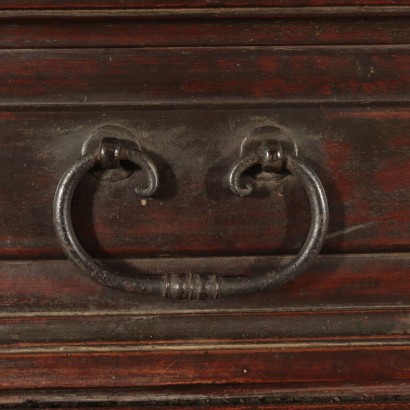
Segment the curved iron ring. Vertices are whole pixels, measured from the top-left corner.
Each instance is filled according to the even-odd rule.
[[[145,170],[148,176],[148,186],[135,188],[139,196],[148,196],[154,193],[158,185],[158,175],[155,165],[146,155],[139,151],[122,148],[114,139],[93,153],[81,156],[66,172],[61,179],[55,194],[54,205],[54,223],[57,236],[67,257],[85,273],[100,284],[124,291],[139,293],[158,294],[168,297],[180,299],[201,299],[257,292],[282,285],[296,278],[311,264],[321,250],[328,224],[328,209],[326,196],[322,184],[314,171],[295,156],[289,155],[280,159],[282,166],[300,179],[306,190],[311,208],[311,227],[307,238],[302,248],[292,261],[279,269],[250,277],[223,277],[215,274],[203,275],[189,273],[173,274],[166,274],[161,277],[146,275],[135,277],[127,277],[97,262],[86,252],[77,239],[73,228],[71,216],[71,202],[76,187],[81,178],[95,165],[102,164],[106,167],[116,167],[120,160],[130,160]],[[242,197],[251,193],[252,187],[240,188],[240,177],[245,170],[254,165],[260,163],[260,156],[252,154],[234,164],[230,172],[231,190]]]

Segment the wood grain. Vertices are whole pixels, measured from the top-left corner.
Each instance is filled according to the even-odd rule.
[[[366,382],[370,384],[377,382],[409,383],[410,345],[359,345],[309,347],[309,344],[299,348],[290,343],[286,346],[264,346],[253,344],[223,348],[213,345],[204,346],[196,350],[185,350],[183,345],[171,350],[135,351],[129,347],[122,349],[115,347],[107,351],[82,352],[80,347],[75,351],[64,352],[64,347],[54,352],[41,351],[32,353],[22,352],[3,352],[0,356],[0,389],[21,388],[93,388],[149,386],[161,385],[224,384],[280,383],[285,384],[314,382],[318,384],[350,383],[354,384]],[[24,378],[28,368],[31,377]],[[382,367],[380,363],[389,363]]]
[[[184,342],[199,345],[206,343],[227,343],[240,341],[244,343],[291,341],[303,343],[327,341],[335,339],[354,342],[367,336],[380,343],[394,337],[398,340],[405,339],[410,330],[410,309],[382,310],[370,310],[362,307],[355,311],[332,310],[321,312],[306,312],[244,313],[239,312],[223,313],[176,313],[159,315],[122,313],[117,316],[100,314],[72,316],[57,316],[49,315],[14,318],[0,317],[0,350],[20,345],[35,347],[57,347],[82,344],[88,347],[95,346],[108,345],[114,342],[126,344],[132,343],[142,346],[148,341],[154,347],[160,348],[165,344],[176,347]]]
[[[369,315],[376,320],[361,329],[362,334],[391,334],[404,332],[409,321],[399,319],[409,307],[410,295],[409,279],[410,261],[408,254],[380,254],[366,255],[348,255],[320,256],[315,264],[298,279],[270,292],[212,301],[180,301],[116,291],[98,284],[82,274],[68,261],[3,261],[0,265],[0,274],[2,289],[0,296],[0,313],[6,319],[14,319],[35,317],[44,318],[56,316],[78,320],[70,316],[103,316],[128,315],[140,315],[147,317],[158,315],[182,315],[181,322],[190,320],[183,315],[200,314],[206,315],[255,313],[264,323],[277,319],[279,324],[286,320],[286,316],[269,315],[275,312],[324,312],[323,316],[319,314],[310,316],[311,323],[326,322],[327,313],[349,310],[344,317],[353,326],[368,310],[377,309],[381,316]],[[156,258],[111,262],[114,266],[135,275],[139,273],[158,274],[189,271],[194,273],[213,272],[229,275],[250,275],[262,272],[284,263],[287,259],[267,257],[250,257],[206,258]],[[295,337],[305,334],[350,334],[348,327],[343,331],[341,322],[327,323],[323,329],[303,329],[296,316],[289,315],[289,331]],[[279,337],[282,331],[278,328],[263,330],[261,334]],[[238,329],[223,329],[223,321],[228,318],[219,318],[221,331],[239,333]],[[203,331],[209,335],[210,330],[204,324]],[[390,314],[397,319],[388,324]],[[161,323],[162,318],[150,318],[155,322]],[[249,332],[257,331],[250,323]],[[398,309],[396,313],[383,310]],[[72,333],[72,338],[81,337]],[[13,320],[4,323],[14,324]],[[142,328],[137,332],[146,332]],[[167,332],[165,328],[159,332]]]
[[[233,0],[194,0],[190,1],[184,0],[107,0],[103,1],[95,0],[63,0],[59,1],[53,0],[21,0],[17,3],[11,0],[2,0],[0,8],[8,9],[16,9],[69,8],[159,8],[168,7],[172,8],[177,7],[254,7],[280,7],[331,6],[339,6],[342,4],[337,0]],[[397,5],[397,6],[410,4],[409,0],[343,0],[343,6],[370,6],[374,5],[391,6]]]
[[[338,384],[365,385],[406,383],[409,359],[408,346],[410,295],[406,278],[410,271],[409,255],[375,255],[321,256],[315,266],[296,281],[269,293],[209,302],[203,301],[187,302],[132,295],[102,287],[82,275],[67,261],[26,261],[2,262],[0,266],[0,280],[2,284],[0,330],[4,337],[0,350],[0,384],[3,389],[74,388],[95,388],[168,385],[218,384],[277,384],[290,387],[316,384],[322,387]],[[242,258],[149,259],[141,261],[128,261],[128,266],[137,266],[147,273],[157,274],[165,270],[201,272],[212,269],[212,264],[228,274],[254,272],[272,265],[274,258]],[[22,376],[30,369],[30,378]],[[216,391],[207,393],[215,397]]]
[[[386,405],[390,410],[407,410],[409,405],[408,403],[398,403],[388,401],[390,402],[375,403],[349,404],[308,404],[262,405],[258,405],[258,409],[262,409],[270,410],[274,409],[305,410],[376,410],[386,409]],[[240,410],[255,410],[255,405],[234,405],[225,404],[227,405],[215,406],[206,406],[207,410],[225,409]],[[169,408],[167,405],[163,406],[150,405],[148,406],[139,406],[138,408],[142,410],[146,410],[153,409],[151,410],[165,409]],[[121,403],[117,406],[103,407],[107,410],[120,408],[126,410],[136,409],[133,407],[128,407]],[[182,405],[175,408],[189,410],[198,409],[198,405],[186,406]],[[102,407],[91,407],[87,405],[87,409],[94,410],[100,409]],[[70,405],[67,407],[59,407],[60,409],[65,410],[74,408]],[[41,407],[45,410],[55,408],[53,407]]]
[[[409,116],[410,75],[409,0],[349,0],[342,3],[332,0],[176,0],[73,0],[12,1],[5,0],[0,3],[0,258],[0,408],[30,407],[53,408],[164,408],[251,409],[356,410],[407,409],[410,402],[410,253],[410,175]],[[255,128],[280,124],[298,145],[300,157],[317,171],[329,198],[331,222],[323,254],[299,279],[271,292],[223,300],[187,302],[121,293],[94,283],[63,258],[61,253],[52,226],[52,200],[59,177],[79,154],[83,141],[98,127],[107,123],[132,129],[159,168],[161,184],[157,195],[143,203],[135,198],[132,187],[145,180],[139,171],[120,183],[99,182],[90,175],[82,180],[73,202],[74,223],[80,239],[93,256],[110,258],[102,261],[130,275],[185,272],[230,275],[254,275],[274,268],[292,259],[272,254],[294,254],[301,247],[309,226],[309,212],[304,191],[291,175],[276,183],[257,183],[256,195],[245,200],[231,195],[226,179],[230,167],[238,157],[241,141]]]
[[[339,107],[317,108],[296,107],[263,109],[139,110],[118,110],[107,108],[93,110],[1,112],[0,191],[0,253],[3,257],[14,258],[63,257],[52,224],[52,203],[58,181],[63,173],[80,154],[82,144],[96,128],[104,124],[115,124],[124,126],[135,133],[158,167],[160,175],[160,190],[143,206],[135,196],[133,186],[144,181],[144,174],[137,172],[127,179],[116,183],[101,182],[90,176],[81,181],[73,206],[74,224],[77,234],[87,250],[94,256],[238,255],[251,254],[295,253],[302,245],[310,225],[310,214],[305,192],[295,178],[288,177],[274,184],[258,184],[255,194],[247,199],[233,196],[227,183],[229,168],[238,159],[241,141],[257,127],[279,124],[288,130],[299,147],[300,155],[318,174],[324,185],[330,206],[330,224],[323,252],[407,251],[409,247],[410,178],[409,111],[407,107],[366,107],[360,108]]]
[[[350,410],[378,410],[388,408],[401,409],[408,404],[409,398],[407,386],[398,384],[354,385],[349,384],[340,386],[315,386],[307,384],[303,385],[284,386],[279,384],[264,385],[205,385],[201,386],[193,385],[188,388],[172,386],[164,386],[156,388],[89,389],[85,390],[71,389],[48,389],[21,390],[16,392],[2,391],[0,398],[0,403],[7,407],[28,405],[32,407],[36,405],[42,408],[62,408],[66,406],[70,408],[76,406],[90,408],[94,405],[100,408],[118,408],[143,408],[148,405],[152,408],[162,408],[162,406],[173,406],[177,408],[207,408],[243,409],[267,406],[277,409],[305,409],[316,408]]]
[[[266,410],[277,409],[300,410],[301,406],[307,410],[383,410],[387,408],[394,410],[408,410],[409,402],[400,403],[388,401],[384,401],[380,403],[366,403],[354,404],[350,403],[328,404],[314,404],[310,403],[294,404],[269,404],[257,405],[258,409]],[[215,405],[211,406],[207,405],[202,406],[196,404],[192,406],[187,406],[179,407],[186,410],[203,409],[212,410],[219,409],[232,410],[230,409],[241,410],[255,410],[255,404],[249,405],[240,405],[230,404],[227,399],[224,405]],[[104,406],[104,409],[111,410],[135,410],[134,406],[129,407],[119,402],[118,406]],[[151,405],[144,406],[138,405],[138,409],[143,410],[148,410],[152,409],[156,410],[163,409],[169,409],[169,405]],[[101,406],[93,407],[84,403],[84,407],[79,404],[79,406],[74,408],[87,408],[89,410],[94,410],[101,409]],[[58,407],[59,409],[66,410],[73,409],[73,404],[67,402],[67,407]],[[56,407],[42,407],[40,408],[47,410],[53,409]]]
[[[325,19],[312,17],[304,18],[272,18],[264,17],[259,19],[242,17],[234,18],[222,17],[189,19],[185,16],[157,16],[153,15],[149,18],[126,16],[113,17],[111,13],[104,16],[86,18],[82,15],[77,16],[38,16],[34,19],[16,17],[0,21],[0,48],[47,48],[78,47],[135,47],[198,46],[232,46],[249,45],[253,46],[335,44],[405,44],[409,42],[410,34],[409,18],[394,16],[344,18],[330,17]]]
[[[363,403],[359,404],[345,403],[331,404],[327,403],[323,404],[304,404],[282,404],[278,405],[274,404],[268,405],[257,405],[257,409],[268,410],[273,410],[277,409],[290,410],[384,410],[387,408],[393,410],[407,410],[409,405],[408,402],[397,403],[397,402],[386,401],[381,403]],[[214,406],[207,406],[206,409],[211,410],[223,409],[228,410],[254,410],[256,405],[231,405],[227,403],[226,405]],[[138,408],[142,410],[156,410],[169,408],[167,405],[163,406],[154,406],[150,405],[148,406],[139,406]],[[106,409],[116,409],[120,408],[126,410],[136,409],[133,407],[125,407],[121,402],[117,406],[103,407]],[[198,409],[198,405],[187,406],[186,405],[175,407],[179,409],[190,410]],[[100,409],[102,407],[91,407],[87,406],[87,409],[94,410]],[[58,407],[63,410],[73,409],[70,405],[69,407]],[[51,409],[55,407],[48,408],[42,407],[44,409]]]
[[[410,54],[408,46],[387,46],[289,47],[258,47],[174,48],[110,49],[0,50],[2,64],[0,68],[0,106],[39,104],[75,104],[83,106],[90,104],[168,104],[183,103],[191,105],[201,103],[280,103],[321,102],[325,103],[409,101],[410,81]]]

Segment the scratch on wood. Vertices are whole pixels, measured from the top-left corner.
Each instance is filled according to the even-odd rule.
[[[326,234],[326,239],[328,239],[348,234],[357,230],[363,229],[373,225],[377,222],[369,222],[371,223],[366,223],[362,224],[354,225],[341,230],[330,233],[327,236]]]
[[[166,369],[160,374],[162,374],[166,373],[169,369],[177,363],[179,359],[175,359],[170,365],[166,367]]]

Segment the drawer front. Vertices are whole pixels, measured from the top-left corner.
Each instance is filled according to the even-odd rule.
[[[403,251],[409,248],[410,177],[409,108],[364,107],[359,108],[338,107],[328,108],[225,109],[177,110],[102,110],[85,112],[33,111],[0,113],[2,123],[0,165],[2,176],[0,193],[2,230],[0,252],[5,257],[61,257],[62,253],[56,238],[52,222],[52,202],[58,182],[64,172],[81,155],[81,146],[99,126],[109,124],[124,127],[135,134],[159,170],[159,189],[153,197],[141,202],[135,195],[134,186],[145,182],[145,174],[137,170],[129,178],[116,182],[101,181],[91,175],[83,179],[77,189],[73,206],[74,225],[82,243],[95,256],[233,255],[294,253],[302,246],[310,226],[310,210],[304,189],[296,177],[290,176],[274,183],[257,183],[254,195],[239,199],[227,185],[230,167],[238,160],[242,141],[256,129],[263,127],[274,130],[278,124],[289,133],[301,156],[318,174],[325,188],[330,208],[330,223],[324,249],[326,253],[346,252]]]
[[[352,0],[341,6],[332,1],[265,1],[163,2],[107,1],[103,4],[91,0],[70,2],[70,6],[84,11],[64,11],[69,2],[25,0],[13,10],[0,11],[0,286],[0,393],[0,406],[32,400],[36,403],[106,405],[113,396],[122,404],[163,403],[165,395],[173,403],[239,403],[283,403],[282,397],[309,407],[342,399],[355,408],[364,395],[377,395],[375,402],[408,400],[409,369],[410,245],[410,49],[408,43],[408,2],[378,1]],[[103,126],[133,134],[159,171],[158,192],[147,198],[137,198],[134,188],[147,182],[145,173],[135,168],[129,177],[116,181],[100,180],[90,172],[79,180],[72,203],[73,226],[80,242],[93,258],[131,278],[185,275],[196,280],[201,275],[239,276],[243,282],[284,266],[295,257],[308,235],[311,218],[308,198],[299,178],[291,174],[272,182],[248,176],[255,189],[251,196],[241,198],[232,193],[228,174],[240,158],[243,141],[260,134],[280,135],[286,155],[290,150],[319,176],[328,200],[330,221],[321,255],[297,279],[265,292],[213,300],[173,300],[119,291],[97,284],[66,260],[53,227],[53,200],[60,178],[81,154],[84,143]],[[172,13],[157,7],[177,7]],[[10,7],[8,0],[0,8]]]

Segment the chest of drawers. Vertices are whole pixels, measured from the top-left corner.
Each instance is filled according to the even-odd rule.
[[[273,409],[407,409],[410,405],[410,256],[410,1],[323,0],[107,1],[6,1],[0,7],[0,408],[32,407],[51,408],[146,408]]]

